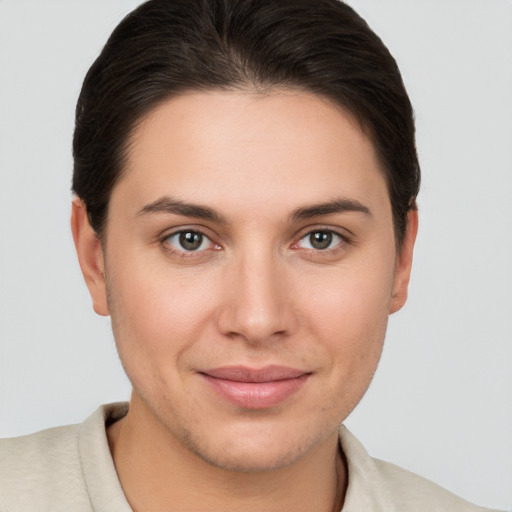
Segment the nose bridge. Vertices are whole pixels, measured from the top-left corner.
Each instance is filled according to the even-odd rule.
[[[250,244],[234,258],[233,265],[230,269],[229,289],[226,302],[220,316],[220,329],[227,334],[241,336],[252,343],[267,340],[276,335],[283,335],[291,332],[293,325],[288,291],[285,284],[286,280],[283,274],[283,265],[278,255],[272,249],[268,244]]]

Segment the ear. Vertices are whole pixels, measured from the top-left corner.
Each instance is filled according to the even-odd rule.
[[[72,201],[71,224],[71,228],[81,270],[93,302],[93,308],[96,313],[103,316],[108,316],[109,312],[107,300],[103,249],[99,238],[93,229],[90,224],[85,205],[81,199],[77,197]]]
[[[418,214],[417,210],[410,210],[407,216],[407,222],[405,236],[400,251],[397,255],[392,296],[389,313],[391,314],[396,312],[402,308],[407,300],[408,290],[413,257],[413,251],[418,228]]]

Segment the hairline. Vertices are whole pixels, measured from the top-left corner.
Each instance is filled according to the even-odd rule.
[[[364,120],[350,109],[329,95],[315,91],[301,85],[289,83],[259,83],[255,81],[247,81],[233,84],[197,87],[188,86],[178,91],[173,91],[154,102],[130,127],[120,148],[119,170],[116,176],[116,180],[111,189],[103,224],[97,234],[102,243],[106,243],[106,232],[108,223],[111,199],[115,188],[125,175],[129,167],[128,163],[132,154],[132,149],[137,140],[137,133],[141,127],[156,110],[166,103],[180,97],[201,94],[232,93],[239,93],[243,95],[253,95],[260,98],[264,98],[272,94],[288,93],[309,94],[324,102],[349,118],[368,140],[373,148],[378,170],[385,178],[387,194],[391,207],[393,207],[390,185],[387,173],[372,132]],[[397,251],[400,251],[405,233],[400,233],[392,211],[393,229]],[[410,209],[416,210],[416,203],[413,197]]]

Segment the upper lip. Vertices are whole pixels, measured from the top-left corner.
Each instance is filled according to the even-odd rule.
[[[219,379],[238,382],[255,383],[269,382],[296,378],[311,373],[306,371],[290,367],[275,365],[272,365],[257,369],[244,366],[228,366],[211,369],[200,372],[208,376]]]

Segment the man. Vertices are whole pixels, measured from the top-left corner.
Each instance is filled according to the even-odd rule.
[[[82,271],[97,314],[110,315],[120,358],[134,388],[130,405],[105,406],[80,426],[58,429],[3,443],[2,505],[7,510],[279,510],[479,510],[438,487],[393,466],[371,459],[341,424],[366,391],[380,357],[388,316],[401,308],[406,299],[417,225],[416,199],[419,180],[411,107],[394,61],[380,41],[351,9],[336,1],[159,1],[145,3],[120,24],[86,77],[77,109],[72,230]]]

